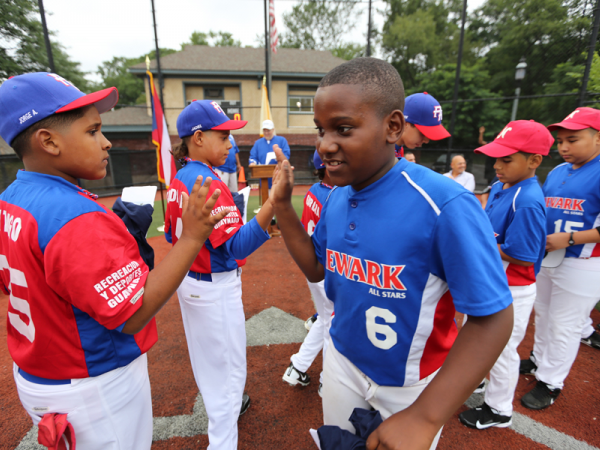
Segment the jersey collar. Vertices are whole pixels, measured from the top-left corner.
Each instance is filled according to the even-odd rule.
[[[75,185],[60,177],[52,175],[22,170],[17,171],[17,180],[24,182],[59,186],[64,188],[71,189],[92,199],[96,200],[99,196]]]

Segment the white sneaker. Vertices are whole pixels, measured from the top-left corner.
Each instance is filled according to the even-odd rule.
[[[318,313],[317,313],[310,317],[306,320],[304,325],[306,330],[309,331],[314,323],[316,322],[318,315]]]
[[[485,378],[481,383],[473,392],[475,394],[480,394],[485,392],[486,389]]]
[[[303,386],[307,386],[310,382],[310,376],[307,374],[296,369],[293,365],[293,363],[291,363],[286,370],[282,378],[284,381],[293,386],[299,384]]]

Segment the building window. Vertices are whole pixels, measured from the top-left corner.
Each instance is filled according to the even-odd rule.
[[[224,91],[223,87],[205,87],[204,90],[204,99],[209,100],[223,100],[224,98]]]
[[[313,114],[313,96],[299,96],[288,96],[288,109],[289,113],[294,114]]]

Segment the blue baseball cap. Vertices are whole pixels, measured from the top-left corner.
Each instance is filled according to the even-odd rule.
[[[313,162],[315,169],[320,169],[325,168],[325,165],[321,159],[319,155],[317,150],[315,150],[313,157]]]
[[[5,81],[0,87],[0,135],[10,145],[16,136],[32,125],[52,115],[94,104],[100,114],[112,109],[118,101],[118,90],[114,87],[109,88],[86,95],[70,82],[57,74],[45,72],[35,72],[12,77]]]
[[[210,130],[235,130],[243,128],[247,123],[247,121],[241,120],[231,120],[225,113],[216,101],[206,100],[194,100],[181,112],[177,120],[177,128],[179,137],[182,138],[192,135],[199,130],[203,131]]]
[[[414,125],[427,138],[431,140],[440,140],[450,137],[450,134],[441,124],[443,114],[441,105],[434,97],[425,92],[411,95],[406,98],[404,112],[405,120]]]

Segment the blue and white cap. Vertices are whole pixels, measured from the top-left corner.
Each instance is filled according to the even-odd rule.
[[[315,169],[320,169],[325,168],[325,165],[321,159],[319,155],[317,150],[315,150],[313,157],[313,162]]]
[[[118,101],[118,90],[114,87],[101,90],[87,95],[66,79],[54,73],[42,72],[35,72],[12,77],[5,81],[0,87],[0,135],[10,145],[16,136],[32,125],[54,114],[68,111],[94,104],[100,114],[112,109]]]
[[[426,92],[409,95],[405,101],[404,115],[406,121],[414,125],[426,137],[431,140],[439,140],[450,137],[450,133],[441,125],[443,114],[442,107],[437,100]]]
[[[247,123],[247,121],[241,120],[231,120],[216,101],[206,100],[194,100],[181,112],[177,120],[177,126],[178,134],[180,138],[186,137],[192,135],[197,131],[218,130],[235,130],[243,128]]]

